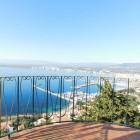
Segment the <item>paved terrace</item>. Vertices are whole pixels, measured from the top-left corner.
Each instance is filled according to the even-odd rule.
[[[82,123],[62,123],[60,124],[56,124],[45,126],[38,127],[28,130],[26,130],[13,134],[12,133],[11,140],[140,140],[140,130],[123,126],[120,126],[108,124],[96,124],[90,123],[86,124]],[[5,138],[1,138],[0,140],[6,140],[7,138],[6,136]]]

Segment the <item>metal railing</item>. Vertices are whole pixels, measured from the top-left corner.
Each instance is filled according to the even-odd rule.
[[[95,122],[112,123],[139,127],[140,125],[138,122],[140,122],[139,112],[140,106],[139,107],[140,97],[140,80],[136,79],[121,78],[105,77],[83,76],[22,76],[18,77],[0,77],[0,137],[2,137],[18,131],[42,125],[68,121],[80,121],[87,122],[91,121]],[[130,114],[135,113],[135,118],[137,118],[137,122],[133,121]],[[111,89],[105,90],[109,87],[105,87],[105,80]],[[116,114],[116,109],[120,114]],[[106,96],[102,95],[106,92]],[[109,106],[105,104],[112,104]],[[131,109],[135,107],[134,111]]]

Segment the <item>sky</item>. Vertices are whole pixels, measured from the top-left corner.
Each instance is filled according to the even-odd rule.
[[[140,62],[140,0],[0,0],[0,59],[25,60],[43,60],[55,62],[110,62],[114,63],[133,62]]]

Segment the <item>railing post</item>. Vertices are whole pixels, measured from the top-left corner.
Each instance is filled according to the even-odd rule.
[[[0,138],[1,136],[1,122],[2,110],[2,78],[0,78]]]
[[[113,82],[112,95],[112,110],[111,123],[113,123],[113,115],[114,111],[113,113],[114,101],[114,95],[115,83],[115,77],[113,78]]]
[[[17,83],[17,130],[18,132],[19,120],[19,94],[20,90],[19,83],[19,78],[18,76]]]
[[[127,89],[126,102],[126,116],[125,125],[127,125],[127,120],[128,108],[128,97],[129,91],[130,81],[128,77],[128,84],[127,82],[128,86],[127,84]]]

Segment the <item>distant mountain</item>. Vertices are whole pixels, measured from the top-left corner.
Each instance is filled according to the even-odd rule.
[[[55,65],[58,63],[51,62],[40,60],[0,60],[0,66],[35,66],[50,65]]]
[[[140,63],[123,63],[118,66],[122,67],[133,68],[140,68]]]
[[[90,62],[84,63],[86,62],[76,63],[62,63],[52,62],[41,60],[0,60],[0,66],[7,66],[24,67],[41,66],[49,66],[66,67],[83,68],[91,68],[95,69],[93,68],[108,69],[117,69],[115,70],[122,69],[120,70],[124,69],[127,70],[125,69],[131,70],[133,69],[140,70],[140,63],[124,63],[120,64],[110,63],[104,63],[94,62]]]
[[[0,65],[51,65],[66,66],[72,66],[76,67],[75,66],[81,67],[96,66],[94,67],[107,66],[111,66],[115,64],[112,63],[102,63],[94,62],[90,62],[84,63],[86,62],[81,63],[83,62],[79,63],[63,63],[53,62],[41,60],[0,60]]]

